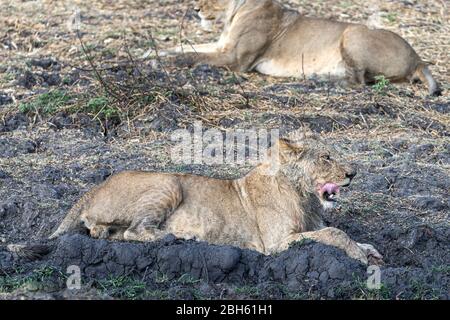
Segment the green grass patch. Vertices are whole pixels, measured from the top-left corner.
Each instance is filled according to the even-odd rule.
[[[169,297],[167,290],[162,290],[156,289],[158,290],[147,290],[145,293],[145,298],[151,299],[164,300],[168,299]]]
[[[391,292],[388,286],[382,283],[380,285],[380,289],[370,289],[368,288],[365,280],[359,279],[355,279],[355,292],[351,299],[362,300],[388,300],[391,296]]]
[[[169,281],[169,277],[165,274],[163,273],[157,272],[155,279],[155,282],[160,284],[165,283],[167,283]]]
[[[391,22],[391,24],[396,22],[397,20],[398,14],[394,12],[390,12],[392,13],[387,13],[384,17],[390,24]]]
[[[386,79],[384,75],[380,75],[375,77],[375,84],[371,87],[379,94],[386,94],[386,93],[390,88],[390,81],[387,79]]]
[[[1,76],[0,81],[2,83],[8,83],[14,80],[14,74],[10,73],[5,73]]]
[[[260,292],[258,288],[257,287],[249,286],[242,286],[244,287],[239,287],[235,288],[235,293],[238,294],[248,296],[259,296]]]
[[[96,117],[103,119],[108,119],[118,117],[120,113],[118,109],[112,105],[111,101],[106,97],[101,96],[95,97],[90,99],[86,104],[84,111],[93,115]]]
[[[437,291],[433,290],[435,289],[430,288],[428,283],[422,282],[417,280],[413,280],[411,283],[412,294],[411,299],[416,300],[423,300],[427,299],[430,300],[434,300],[438,299]]]
[[[17,269],[15,273],[10,275],[5,275],[0,277],[0,293],[9,293],[14,291],[20,288],[23,288],[29,291],[36,291],[42,289],[49,282],[57,282],[54,280],[61,281],[67,278],[60,270],[50,266],[45,266],[33,270],[30,274],[23,274],[24,270]]]
[[[18,107],[22,113],[49,114],[52,114],[58,111],[63,107],[67,105],[71,98],[65,91],[61,90],[54,90],[49,92],[41,94],[35,98],[30,102],[24,103],[20,103]]]
[[[450,265],[437,265],[432,267],[432,272],[435,273],[441,273],[445,275],[450,275]]]
[[[113,297],[132,300],[139,299],[145,297],[147,292],[145,283],[139,280],[137,280],[128,276],[120,276],[116,277],[111,277],[97,282],[100,290],[105,293]]]
[[[177,280],[178,283],[185,284],[193,284],[198,283],[202,280],[196,279],[194,279],[191,275],[187,274],[182,274]]]

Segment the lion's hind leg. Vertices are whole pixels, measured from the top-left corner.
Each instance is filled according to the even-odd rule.
[[[143,242],[150,241],[154,241],[163,237],[168,233],[163,230],[159,229],[157,221],[154,220],[150,217],[139,217],[134,220],[132,224],[123,234],[124,240],[133,241],[139,241]]]
[[[123,239],[131,241],[153,241],[162,237],[168,233],[163,230],[163,225],[168,218],[176,209],[182,200],[182,191],[179,183],[176,179],[172,179],[157,187],[158,189],[148,190],[133,204],[126,210],[134,217],[131,223],[123,234]]]
[[[442,90],[432,75],[428,67],[425,63],[421,63],[410,78],[411,83],[421,82],[428,85],[428,90],[430,95],[435,96],[439,96],[442,94]]]

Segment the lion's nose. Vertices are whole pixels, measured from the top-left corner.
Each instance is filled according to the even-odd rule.
[[[355,177],[357,173],[355,169],[352,169],[346,172],[346,178],[349,178],[351,180]]]

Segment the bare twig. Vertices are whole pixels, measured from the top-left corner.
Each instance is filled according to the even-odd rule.
[[[82,40],[79,30],[77,30],[76,34],[81,46],[83,52],[95,75],[97,79],[108,94],[109,94],[116,99],[120,99],[120,97],[104,80],[94,63],[92,58],[89,54],[89,53]]]

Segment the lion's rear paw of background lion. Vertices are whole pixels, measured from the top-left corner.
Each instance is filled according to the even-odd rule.
[[[174,65],[177,67],[181,68],[192,67],[197,63],[196,60],[196,54],[188,53],[183,53],[185,54],[181,54],[174,57],[169,57],[168,59],[172,65]]]

